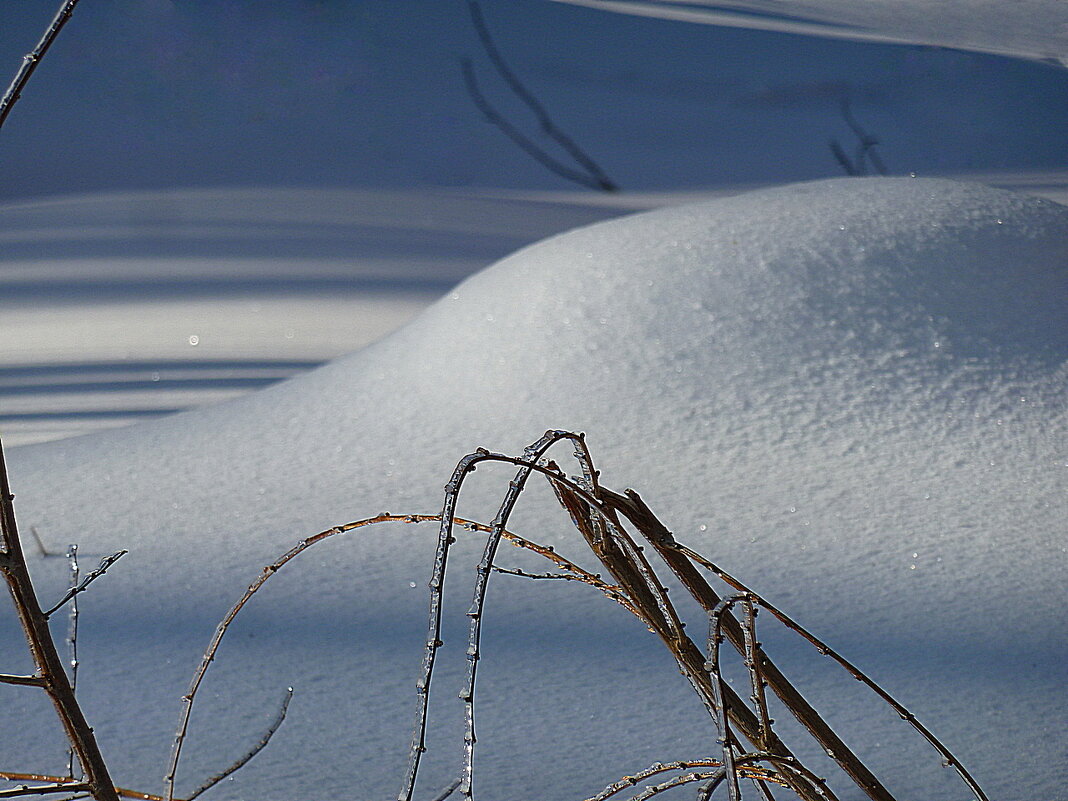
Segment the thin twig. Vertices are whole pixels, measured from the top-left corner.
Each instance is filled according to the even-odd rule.
[[[67,777],[61,777],[44,774],[20,773],[0,771],[0,779],[12,781],[46,781],[64,785],[69,791],[79,785]],[[113,787],[117,797],[132,799],[136,801],[164,801],[162,796],[142,792],[120,787]],[[188,799],[175,799],[175,801],[188,801]]]
[[[828,645],[732,575],[690,548],[676,543],[674,548],[722,580],[741,594],[751,597],[752,601],[766,609],[785,626],[806,640],[820,653],[829,657],[836,662],[854,678],[866,686],[892,708],[938,752],[945,766],[953,767],[978,801],[988,801],[986,794],[956,756],[939,740],[905,707],[873,680]],[[836,761],[841,755],[833,754]]]
[[[165,779],[167,789],[164,795],[159,797],[163,801],[177,801],[174,797],[174,782],[195,699],[208,669],[214,660],[223,638],[239,612],[271,576],[310,547],[331,537],[368,526],[388,522],[415,524],[423,522],[441,522],[441,515],[410,514],[396,515],[388,512],[328,529],[302,540],[272,563],[263,568],[261,573],[219,623],[182,700],[182,708]],[[548,548],[504,530],[502,535],[515,545],[543,556],[561,568],[582,576],[618,602],[623,603],[613,592],[611,585],[599,586],[596,577]],[[463,528],[487,533],[493,530],[488,525],[463,518],[455,518],[454,522]]]
[[[245,754],[223,771],[211,777],[189,795],[187,801],[191,801],[241,768],[266,747],[275,733],[284,722],[289,704],[293,695],[293,687],[288,687],[275,718],[256,744]]]
[[[104,575],[110,567],[129,551],[124,549],[101,559],[99,566],[88,574],[77,586],[71,587],[61,599],[44,614],[47,618],[69,601],[79,594],[83,592],[97,579]]]
[[[19,686],[29,686],[44,687],[46,683],[45,679],[39,675],[20,675],[0,674],[0,683]]]
[[[601,792],[584,800],[586,801],[605,801],[613,795],[635,786],[655,775],[666,772],[684,770],[703,767],[722,767],[722,761],[711,758],[703,758],[690,760],[679,760],[668,762],[657,762],[634,774],[625,776],[604,788]],[[740,766],[740,770],[746,775],[753,774],[765,780],[779,783],[783,783],[774,773],[764,768],[749,766]]]
[[[88,791],[91,789],[90,785],[85,783],[75,784],[61,784],[37,785],[25,785],[10,789],[0,790],[0,799],[5,798],[13,798],[31,795],[40,795],[56,793],[68,793],[72,791]]]
[[[46,31],[35,48],[23,58],[23,62],[0,102],[0,128],[4,124],[12,108],[21,96],[22,91],[42,59],[57,37],[59,32],[69,19],[78,0],[63,0],[50,26]]]
[[[67,557],[69,561],[69,585],[72,593],[68,619],[68,633],[67,637],[68,655],[68,665],[70,673],[70,681],[72,693],[76,695],[77,690],[78,662],[77,646],[79,611],[76,589],[79,583],[79,574],[80,570],[77,556],[78,546],[74,542],[68,546]],[[73,747],[69,747],[68,752],[68,776],[74,779],[75,757]]]

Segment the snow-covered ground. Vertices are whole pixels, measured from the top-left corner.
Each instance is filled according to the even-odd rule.
[[[680,24],[542,2],[483,5],[512,62],[628,192],[610,196],[568,190],[477,117],[457,77],[456,56],[479,53],[460,3],[377,6],[296,2],[252,16],[236,3],[84,2],[0,138],[6,200],[0,208],[0,421],[8,453],[19,521],[55,550],[79,541],[84,563],[123,547],[131,552],[83,598],[79,692],[120,785],[158,790],[183,690],[215,623],[263,566],[306,534],[381,511],[434,512],[455,460],[478,445],[515,453],[551,426],[584,430],[609,488],[636,487],[680,539],[709,554],[841,650],[907,704],[963,759],[993,798],[1060,798],[1068,776],[1065,622],[1068,406],[1068,181],[1064,165],[1068,72],[996,56]],[[218,798],[388,797],[398,790],[414,713],[434,528],[368,529],[318,545],[273,579],[239,619],[204,687],[177,792],[229,763],[259,736],[287,684],[296,688],[288,719],[269,748],[213,794]],[[580,799],[649,762],[713,754],[715,731],[655,638],[586,586],[494,577],[480,685],[479,797]],[[967,793],[923,746],[822,661],[766,634],[790,673],[902,798],[962,799]],[[462,711],[454,696],[465,667],[464,614],[479,543],[473,535],[458,546],[423,798],[454,776]],[[62,772],[65,754],[50,708],[29,690],[1,686],[0,769]],[[827,140],[854,148],[840,101],[874,134],[894,178],[828,178],[840,173]],[[582,551],[547,489],[533,489],[512,527],[571,555]],[[461,511],[488,520],[507,482],[506,472],[482,468]],[[968,34],[947,14],[923,41],[996,50],[989,20]],[[1059,19],[1042,4],[1047,35],[1017,24],[1003,49],[1034,58],[1019,42],[1063,43]],[[42,22],[23,8],[0,31],[1,49],[24,48]],[[0,610],[5,672],[28,670],[13,614]],[[65,559],[31,554],[31,568],[49,598],[67,581]],[[889,39],[906,35],[873,10],[870,25]],[[829,0],[805,10],[857,25]],[[83,132],[56,143],[73,118]]]

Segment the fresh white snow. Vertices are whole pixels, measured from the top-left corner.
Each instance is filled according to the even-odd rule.
[[[84,601],[82,694],[120,784],[152,788],[161,772],[180,693],[215,622],[261,567],[305,534],[380,511],[435,511],[454,460],[478,445],[515,452],[550,426],[585,430],[609,487],[635,486],[678,536],[738,574],[884,682],[965,760],[993,798],[1052,796],[1063,779],[1065,487],[1068,210],[1053,202],[972,184],[898,178],[836,180],[775,188],[599,223],[527,247],[466,281],[398,332],[346,358],[236,401],[96,436],[18,449],[10,455],[20,521],[56,548],[75,538],[87,555],[132,551]],[[411,720],[433,531],[403,527],[358,534],[317,547],[264,590],[226,644],[194,723],[187,778],[222,767],[268,719],[281,687],[297,687],[290,718],[274,743],[220,797],[337,795],[354,784],[365,798],[396,792]],[[592,590],[496,577],[487,627],[480,785],[485,797],[579,798],[647,762],[706,754],[714,745],[708,722],[654,639]],[[872,717],[852,687],[826,679],[829,665],[787,656],[820,705],[905,795],[959,799],[963,790],[893,721]],[[450,697],[464,666],[462,622],[475,545],[461,549],[439,689]],[[578,547],[547,491],[532,495],[513,528],[571,553]],[[44,769],[62,759],[55,732],[0,730],[0,750],[13,765]],[[437,706],[426,793],[447,782],[458,752],[459,704]],[[488,519],[507,481],[505,471],[484,470],[463,512]],[[62,559],[37,559],[32,566],[46,591],[57,591],[66,574]],[[26,692],[8,691],[15,715],[34,711]],[[9,615],[4,641],[18,640]]]
[[[35,529],[53,554],[78,541],[84,567],[123,547],[131,552],[82,598],[79,692],[119,784],[158,793],[186,684],[217,621],[263,567],[305,535],[381,511],[435,512],[456,459],[478,446],[515,453],[551,426],[584,430],[608,488],[636,487],[677,536],[730,569],[882,682],[958,754],[994,799],[1062,798],[1068,781],[1067,676],[1068,199],[1064,2],[764,0],[513,0],[480,4],[499,51],[552,116],[626,191],[610,196],[577,190],[519,151],[471,102],[459,65],[466,56],[486,98],[528,136],[563,157],[492,64],[462,3],[83,1],[0,134],[0,418],[22,530]],[[288,719],[268,749],[212,794],[215,799],[388,798],[399,789],[414,717],[435,526],[369,528],[315,545],[269,582],[232,627],[198,701],[177,792],[229,764],[261,735],[288,685],[296,688]],[[661,645],[623,610],[581,585],[493,576],[479,684],[478,798],[577,800],[652,762],[715,753],[714,729]],[[826,661],[764,624],[761,636],[784,669],[901,798],[964,799],[967,791],[905,725]],[[451,781],[459,762],[467,603],[482,538],[464,531],[451,572],[421,799]],[[0,769],[63,772],[67,750],[50,706],[35,691],[0,685]],[[591,565],[548,489],[534,482],[511,527]],[[2,4],[0,62],[15,68],[54,10],[52,2]],[[490,520],[511,472],[482,466],[463,496],[461,514]],[[893,178],[844,178],[830,142],[854,160],[865,134]],[[31,671],[12,610],[0,603],[1,671]],[[67,561],[28,547],[44,599],[66,587]],[[498,562],[545,568],[507,547]]]

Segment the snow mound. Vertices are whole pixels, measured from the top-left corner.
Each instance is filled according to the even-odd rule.
[[[585,430],[608,487],[635,486],[680,538],[711,555],[888,684],[963,757],[993,798],[1049,795],[1060,784],[1064,717],[1065,491],[1068,355],[1068,209],[1051,202],[975,185],[920,179],[843,179],[768,190],[596,224],[530,246],[471,278],[398,333],[328,366],[237,401],[125,430],[16,450],[11,459],[20,520],[51,540],[78,538],[85,552],[133,551],[86,615],[86,699],[107,751],[135,755],[118,780],[133,786],[156,777],[183,682],[217,618],[260,566],[304,534],[379,511],[433,511],[454,461],[478,445],[515,452],[550,426]],[[225,658],[235,669],[216,678],[221,708],[258,702],[263,685],[295,683],[304,705],[280,736],[291,745],[265,752],[234,792],[293,795],[309,772],[342,788],[337,763],[371,765],[361,779],[369,794],[394,790],[403,754],[421,631],[431,532],[368,534],[306,564],[262,598]],[[494,647],[484,677],[486,708],[483,790],[504,796],[547,759],[555,772],[538,780],[540,798],[571,798],[655,759],[690,757],[711,747],[707,722],[690,707],[682,681],[649,695],[649,676],[671,674],[655,646],[591,594],[502,583],[494,600]],[[856,718],[852,700],[832,692],[825,702],[833,717],[856,726],[851,739],[896,755],[899,738]],[[549,498],[537,497],[515,527],[548,542],[566,542]],[[551,706],[513,725],[525,688],[545,686],[549,664],[558,683]],[[201,735],[206,760],[243,726],[238,720]],[[107,700],[119,681],[155,712],[124,711]],[[959,788],[909,776],[929,798],[957,798]],[[1019,749],[1011,776],[996,766],[1006,737]],[[0,750],[20,756],[37,743],[0,734]],[[479,502],[501,494],[502,473],[474,488]],[[37,564],[45,581],[63,582],[63,567]],[[371,738],[339,736],[351,716]],[[445,782],[455,749],[445,748],[437,769]],[[823,667],[800,673],[818,684]],[[492,505],[469,510],[488,519]]]

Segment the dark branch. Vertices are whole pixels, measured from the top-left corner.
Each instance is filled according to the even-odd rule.
[[[124,549],[103,558],[97,568],[86,576],[77,586],[70,588],[60,601],[43,614],[47,618],[77,595],[83,592],[98,578],[105,574],[108,569],[123,556],[129,552]]]
[[[2,99],[0,99],[0,128],[4,124],[12,108],[21,96],[22,91],[44,56],[56,38],[59,32],[69,19],[78,0],[63,0],[51,24],[33,51],[24,56],[22,64]]]
[[[241,768],[266,747],[275,733],[284,722],[289,704],[293,694],[293,688],[289,687],[286,691],[282,703],[274,720],[256,744],[245,754],[223,771],[211,777],[189,795],[187,801],[191,801]]]
[[[10,789],[0,790],[0,799],[7,798],[13,798],[31,795],[41,795],[55,793],[65,793],[85,791],[91,791],[91,785],[84,783],[59,783],[55,784],[27,786],[27,785]]]

